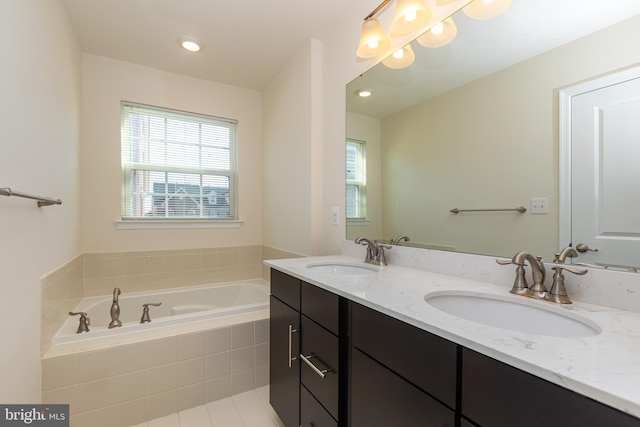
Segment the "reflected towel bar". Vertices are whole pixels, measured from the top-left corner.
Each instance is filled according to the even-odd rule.
[[[460,212],[488,212],[509,211],[516,211],[520,213],[524,213],[527,209],[525,207],[521,206],[520,207],[508,209],[473,209],[463,210],[456,208],[450,210],[450,212],[456,214]]]
[[[13,191],[9,188],[0,188],[0,195],[7,196],[14,196],[36,200],[38,207],[48,206],[56,204],[59,205],[63,202],[59,199],[54,199],[46,197],[32,195],[24,193]]]

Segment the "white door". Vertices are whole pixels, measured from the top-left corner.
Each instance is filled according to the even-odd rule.
[[[640,267],[640,72],[635,74],[627,72],[590,82],[589,90],[571,97],[571,245],[582,252],[575,261],[601,265],[633,267]]]

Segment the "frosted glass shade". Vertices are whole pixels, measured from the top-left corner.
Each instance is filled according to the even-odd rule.
[[[463,8],[464,13],[470,17],[476,19],[488,19],[497,16],[505,11],[511,4],[513,0],[474,0]]]
[[[396,7],[391,27],[391,33],[395,35],[402,35],[417,31],[425,27],[430,21],[432,17],[432,13],[422,0],[396,0]]]
[[[444,20],[444,21],[433,27],[418,38],[417,41],[423,46],[430,48],[436,48],[444,46],[451,42],[457,36],[457,28],[451,17]]]
[[[378,20],[374,18],[365,21],[362,26],[362,31],[356,55],[362,59],[374,58],[383,54],[391,47],[391,43],[385,33],[382,29]]]
[[[391,55],[383,61],[383,64],[389,68],[396,69],[400,69],[405,68],[412,64],[415,59],[415,55],[410,45],[409,44],[396,51]]]

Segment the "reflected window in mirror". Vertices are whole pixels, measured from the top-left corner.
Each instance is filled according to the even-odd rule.
[[[346,145],[346,218],[351,221],[366,220],[366,143],[363,141],[348,139]]]

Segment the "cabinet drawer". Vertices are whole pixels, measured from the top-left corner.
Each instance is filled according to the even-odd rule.
[[[300,286],[301,280],[274,269],[271,269],[271,294],[279,299],[291,307],[299,311],[300,311],[300,301],[301,295]]]
[[[450,409],[359,351],[353,348],[352,355],[351,425],[356,426],[450,427],[455,427],[455,412]]]
[[[301,414],[300,427],[337,427],[337,423],[333,418],[303,385],[301,388]]]
[[[640,427],[640,420],[622,412],[557,385],[468,349],[464,349],[462,365],[462,414],[479,425],[495,427],[511,427],[516,425],[520,427],[565,427],[569,426],[592,427],[612,426],[621,427]]]
[[[338,338],[302,314],[301,319],[301,353],[306,357],[311,356],[307,361],[321,371],[326,371],[323,377],[301,358],[300,364],[301,382],[327,410],[334,418],[338,420],[339,372],[338,368],[339,356],[339,342]]]
[[[386,315],[352,302],[352,313],[353,345],[379,362],[452,408],[456,408],[457,348],[456,344],[446,340]]]
[[[302,281],[301,292],[301,311],[303,314],[337,335],[339,334],[339,296],[335,294],[323,289]]]

